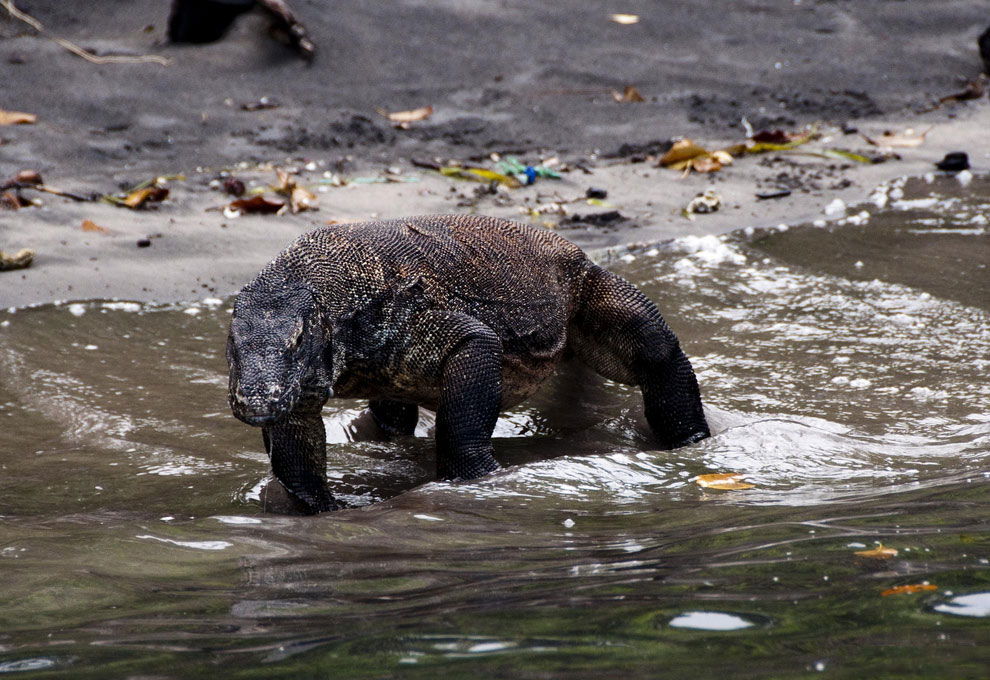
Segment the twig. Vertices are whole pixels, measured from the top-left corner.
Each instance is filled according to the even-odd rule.
[[[13,17],[29,25],[43,35],[70,52],[93,64],[150,63],[155,63],[165,66],[169,66],[172,60],[156,55],[127,56],[123,55],[99,56],[90,52],[70,41],[53,35],[36,19],[14,7],[14,0],[0,0],[0,5]]]

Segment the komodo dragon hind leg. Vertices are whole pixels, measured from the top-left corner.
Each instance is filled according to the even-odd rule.
[[[369,407],[372,417],[377,426],[385,432],[391,435],[410,435],[414,433],[418,418],[418,405],[388,400],[370,400]]]
[[[440,395],[436,420],[436,440],[438,477],[449,480],[476,478],[500,468],[493,454],[491,438],[501,405],[502,377],[502,357],[501,342],[493,330],[475,318],[458,312],[432,311],[419,315],[410,333],[410,349],[403,362],[403,371],[440,384]]]
[[[629,282],[596,266],[586,275],[580,295],[578,310],[569,332],[569,343],[581,359],[606,378],[622,383],[639,385],[643,393],[646,417],[651,429],[664,448],[676,448],[708,437],[710,433],[703,411],[699,387],[693,370],[676,337],[665,322],[656,306]]]
[[[325,399],[302,402],[281,422],[263,427],[263,436],[266,449],[270,456],[274,475],[290,493],[303,502],[312,513],[336,510],[339,506],[330,493],[326,477],[326,437],[321,411]]]

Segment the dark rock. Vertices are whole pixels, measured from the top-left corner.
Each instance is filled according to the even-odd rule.
[[[168,31],[169,40],[174,43],[208,43],[220,39],[239,15],[251,10],[255,5],[255,0],[175,0],[169,20]]]
[[[936,167],[941,170],[949,172],[958,172],[970,168],[968,156],[965,152],[950,152],[940,161],[936,163]]]
[[[586,197],[590,199],[605,199],[607,196],[607,190],[600,188],[591,187],[586,190]]]
[[[984,66],[984,73],[990,76],[990,26],[989,26],[980,37],[978,43]]]
[[[142,238],[137,241],[136,244],[138,248],[145,248],[151,246],[151,240],[147,238]]]

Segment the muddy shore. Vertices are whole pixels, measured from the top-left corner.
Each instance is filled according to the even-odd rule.
[[[926,0],[856,3],[802,0],[686,3],[631,2],[607,9],[595,3],[454,2],[334,3],[332,12],[315,0],[291,2],[317,44],[317,57],[310,66],[268,36],[261,15],[242,16],[222,41],[206,46],[170,46],[165,39],[166,2],[114,0],[97,6],[23,0],[16,5],[56,34],[101,55],[158,54],[171,64],[89,64],[0,10],[0,108],[37,114],[36,124],[0,127],[0,179],[32,167],[52,186],[81,195],[115,193],[157,176],[174,175],[167,200],[143,211],[25,191],[39,205],[0,212],[0,250],[34,249],[38,255],[30,269],[0,273],[0,307],[69,299],[108,298],[168,301],[233,293],[295,235],[326,222],[438,212],[481,212],[549,225],[589,250],[815,218],[836,198],[855,205],[883,180],[934,171],[934,163],[950,151],[967,151],[975,173],[990,170],[990,101],[986,98],[937,106],[938,99],[959,91],[982,70],[976,37],[990,24],[984,1],[970,0],[934,5]],[[819,139],[795,150],[743,157],[719,172],[689,175],[656,166],[655,159],[672,138],[689,137],[710,149],[745,140],[744,117],[755,130],[817,128]],[[231,217],[218,181],[230,172],[256,188],[275,182],[274,167],[297,169],[299,182],[318,195],[318,209],[293,215]],[[517,157],[525,163],[556,162],[562,178],[500,192],[415,167],[411,159],[457,160],[491,166],[491,154]],[[908,128],[928,133],[920,146],[892,149],[885,162],[872,164],[808,154],[838,149],[876,156],[864,137]],[[719,211],[688,219],[680,213],[693,196],[711,187],[722,197]],[[400,130],[374,110],[401,111],[429,105],[434,113]],[[645,102],[616,102],[611,93],[634,84]],[[589,206],[583,198],[590,187],[607,190],[605,202]],[[624,25],[608,19],[613,10],[638,15],[639,23]],[[779,188],[791,191],[785,198],[761,200],[755,194]],[[619,219],[586,219],[617,210]],[[83,231],[84,219],[107,231]]]

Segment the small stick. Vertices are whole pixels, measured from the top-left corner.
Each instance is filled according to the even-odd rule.
[[[123,55],[98,56],[67,40],[50,34],[39,21],[18,9],[14,5],[14,0],[0,0],[0,6],[6,9],[11,16],[29,25],[43,35],[70,52],[92,63],[99,64],[134,63],[156,63],[166,67],[172,62],[167,58],[156,55],[129,56]]]

